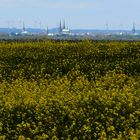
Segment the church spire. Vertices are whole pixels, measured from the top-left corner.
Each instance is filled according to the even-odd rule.
[[[133,23],[132,33],[135,34],[136,30],[135,27],[135,23]]]
[[[49,33],[48,24],[47,27],[47,31],[46,32],[48,36]]]
[[[60,19],[59,30],[60,34],[62,31],[62,26],[61,21]]]
[[[66,28],[65,23],[65,19],[63,22],[63,29],[65,29]]]
[[[23,29],[22,27],[23,33],[26,29],[25,28],[25,24],[23,22]]]

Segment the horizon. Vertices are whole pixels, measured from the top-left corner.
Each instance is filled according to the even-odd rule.
[[[107,29],[109,30],[105,29],[101,29],[91,28],[68,28],[71,30],[92,30],[90,31],[94,30],[97,31],[95,30],[100,31],[132,31],[132,27],[131,29],[118,29],[120,28],[116,29],[118,28],[114,29]],[[21,28],[19,27],[9,27],[11,28],[5,27],[0,27],[0,29],[11,29],[22,30],[22,26]],[[26,27],[27,30],[30,29],[45,30],[46,30],[46,28],[32,27]],[[60,28],[58,27],[54,27],[50,28],[47,29],[51,30],[56,30]],[[140,29],[136,29],[136,31],[140,31]]]
[[[132,24],[135,23],[137,31],[138,30],[140,29],[140,23],[139,14],[140,10],[139,7],[140,1],[136,0],[120,0],[116,1],[108,0],[94,0],[96,1],[88,0],[76,0],[78,1],[70,0],[53,0],[55,1],[47,0],[36,0],[36,2],[33,0],[1,0],[0,11],[0,18],[1,16],[0,24],[0,28],[4,27],[8,27],[13,28],[11,27],[22,28],[23,21],[24,22],[26,26],[26,28],[32,27],[33,28],[47,28],[48,24],[49,28],[53,28],[58,27],[60,19],[64,20],[66,21],[66,25],[71,29],[91,29],[104,30],[108,28],[108,29],[113,30],[131,30],[132,28]]]

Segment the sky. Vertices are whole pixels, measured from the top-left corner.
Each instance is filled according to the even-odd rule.
[[[47,24],[49,28],[57,27],[59,25],[60,19],[65,21],[67,26],[72,29],[107,29],[105,28],[114,29],[132,29],[132,24],[135,23],[137,29],[140,29],[140,0],[0,0],[0,27],[14,27],[21,28],[24,21],[25,26],[28,27],[43,28],[47,28]]]

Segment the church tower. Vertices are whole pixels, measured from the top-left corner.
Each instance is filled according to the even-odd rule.
[[[24,22],[23,25],[22,31],[24,31],[22,32],[26,31]]]
[[[135,27],[135,23],[133,23],[132,33],[135,34],[136,30]]]
[[[59,29],[59,33],[63,32],[62,31],[62,26],[61,21],[60,19]]]
[[[48,24],[47,27],[47,31],[46,32],[48,36],[49,33]]]
[[[65,23],[65,19],[63,22],[63,29],[65,29],[66,28]]]

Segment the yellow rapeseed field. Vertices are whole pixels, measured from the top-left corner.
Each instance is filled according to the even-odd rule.
[[[121,42],[117,41],[107,42],[96,42],[88,40],[75,42],[65,41],[47,41],[31,41],[26,42],[18,41],[0,42],[0,140],[139,140],[140,138],[140,42]]]

